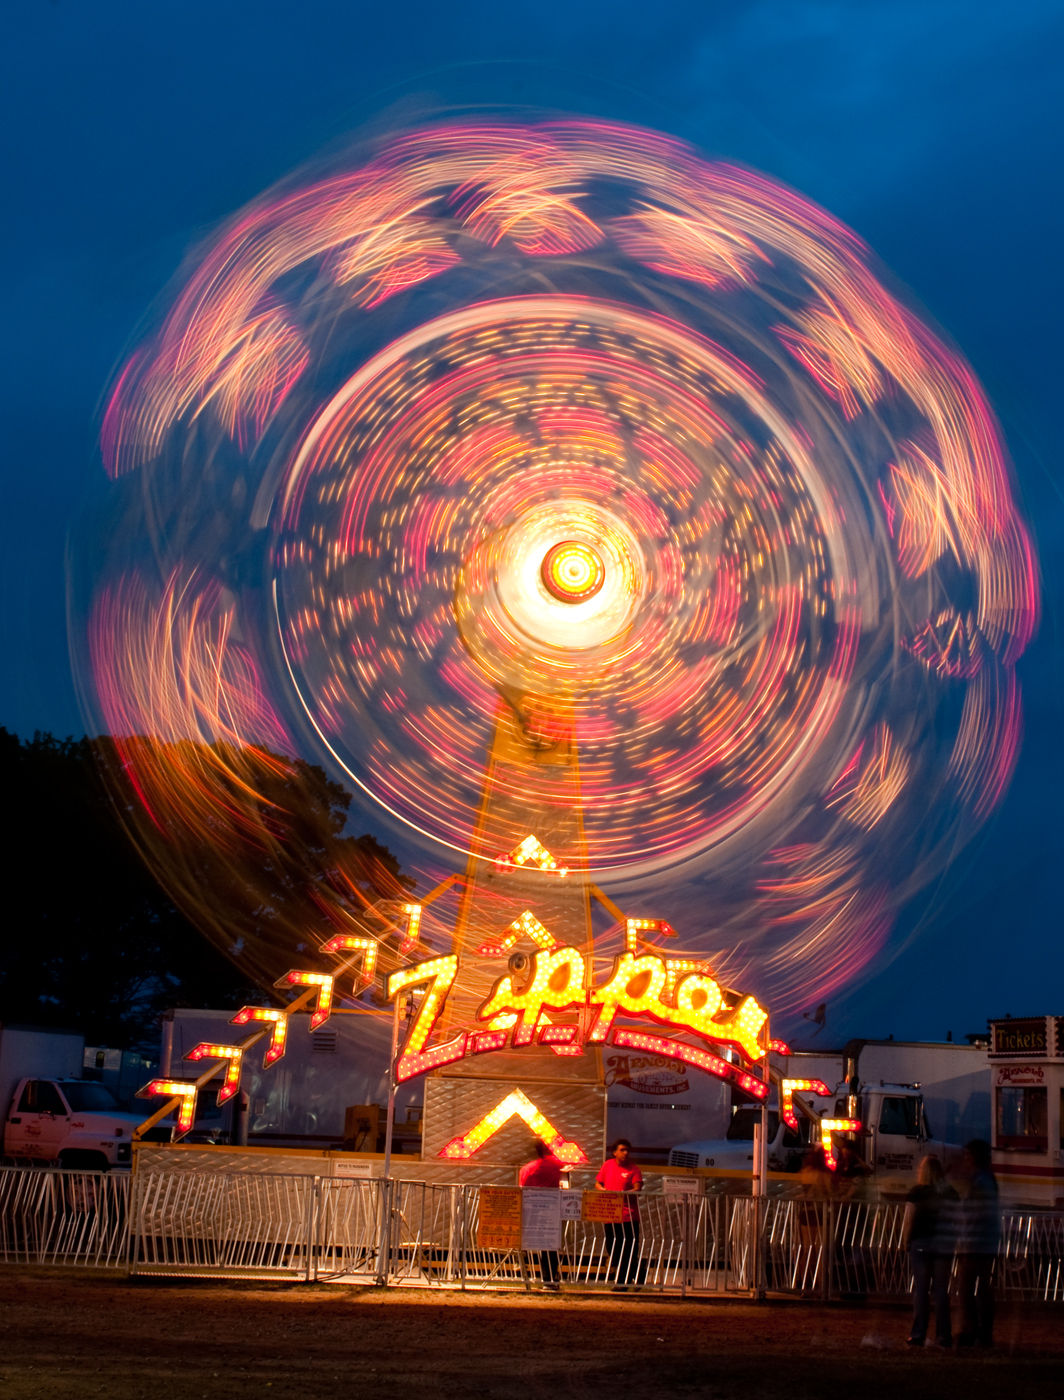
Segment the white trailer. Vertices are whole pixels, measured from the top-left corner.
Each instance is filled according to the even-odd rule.
[[[78,1033],[19,1025],[0,1024],[0,1108],[7,1109],[21,1080],[32,1077],[54,1078],[59,1077],[78,1078],[82,1073],[84,1050],[84,1037]]]

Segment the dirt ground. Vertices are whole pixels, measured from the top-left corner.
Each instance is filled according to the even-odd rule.
[[[0,1400],[78,1400],[100,1394],[111,1400],[298,1397],[309,1400],[338,1393],[395,1398],[428,1386],[433,1396],[515,1400],[622,1393],[640,1400],[698,1395],[713,1400],[825,1400],[917,1400],[957,1396],[1012,1400],[1019,1394],[1054,1394],[1064,1371],[1064,1307],[1006,1305],[999,1310],[998,1350],[988,1354],[906,1350],[908,1311],[900,1306],[815,1305],[792,1301],[685,1300],[647,1295],[567,1295],[379,1290],[340,1286],[124,1278],[87,1272],[0,1267]]]

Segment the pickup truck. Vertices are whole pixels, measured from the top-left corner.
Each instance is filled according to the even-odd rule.
[[[882,1196],[902,1197],[916,1181],[922,1158],[935,1154],[949,1172],[963,1149],[934,1138],[927,1117],[922,1094],[911,1086],[889,1085],[863,1086],[856,1109],[863,1128],[854,1136],[858,1151],[871,1170],[870,1182]],[[754,1127],[760,1116],[759,1106],[736,1106],[724,1139],[684,1142],[671,1149],[669,1166],[713,1169],[741,1179],[752,1172]],[[776,1108],[768,1113],[768,1164],[770,1172],[793,1173],[800,1171],[805,1154],[821,1140],[815,1116],[799,1112],[797,1131],[782,1121]],[[843,1095],[824,1103],[819,1116],[848,1117],[849,1098]],[[807,1104],[813,1096],[802,1095]],[[845,1094],[845,1083],[837,1092]]]
[[[58,1077],[54,1078],[22,1078],[17,1084],[4,1124],[3,1152],[6,1159],[17,1163],[56,1163],[66,1169],[99,1170],[131,1166],[132,1133],[144,1115],[123,1112],[108,1089],[94,1081]]]

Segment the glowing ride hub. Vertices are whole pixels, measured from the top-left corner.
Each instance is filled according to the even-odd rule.
[[[541,570],[542,580],[549,593],[560,601],[576,604],[593,597],[601,590],[605,579],[605,566],[599,554],[590,546],[577,541],[564,541],[552,547],[544,558]]]

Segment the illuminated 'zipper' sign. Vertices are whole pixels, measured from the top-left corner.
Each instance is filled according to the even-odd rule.
[[[734,1046],[751,1063],[766,1054],[760,1039],[769,1017],[753,997],[729,993],[705,970],[693,970],[690,960],[667,959],[654,953],[625,951],[616,958],[609,979],[599,987],[589,987],[588,964],[579,949],[569,946],[539,947],[531,958],[528,976],[519,988],[510,974],[500,977],[476,1013],[485,1030],[463,1030],[441,1045],[428,1044],[460,970],[457,956],[435,958],[393,974],[388,980],[388,1000],[408,988],[428,984],[396,1068],[396,1079],[401,1082],[476,1054],[537,1044],[579,1052],[582,1044],[601,1045],[626,1032],[613,1030],[617,1016],[647,1018],[674,1031],[691,1032],[710,1043]],[[767,1091],[766,1083],[713,1056],[694,1056],[687,1062],[731,1080],[761,1098]],[[572,1025],[557,1024],[556,1016],[576,1013]]]

